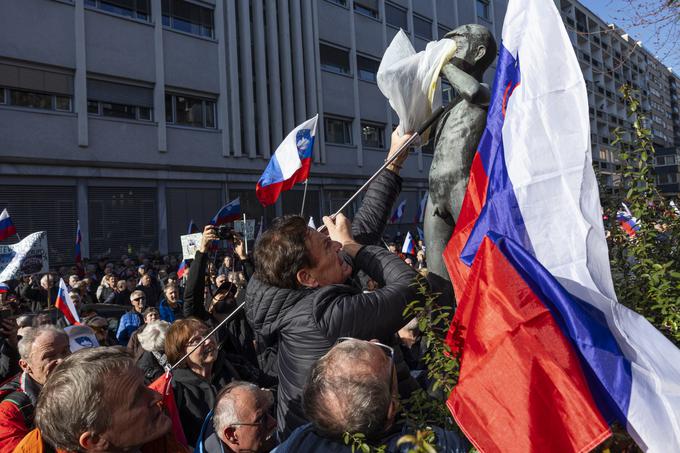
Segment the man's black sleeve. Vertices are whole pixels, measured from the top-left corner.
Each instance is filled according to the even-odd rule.
[[[384,170],[369,186],[364,197],[362,204],[352,222],[352,233],[353,237],[359,244],[366,245],[381,245],[382,235],[394,205],[401,191],[402,179],[399,175],[389,170]]]
[[[328,338],[332,341],[343,335],[368,340],[375,338],[384,340],[389,338],[407,323],[402,314],[408,303],[417,300],[423,302],[423,296],[414,284],[419,274],[396,255],[379,246],[364,246],[354,258],[354,263],[380,284],[381,288],[371,293],[357,293],[348,286],[331,285],[319,290],[315,299],[314,316],[322,331],[327,332]],[[428,283],[423,279],[419,279],[426,288]]]
[[[193,316],[203,320],[207,320],[211,317],[205,308],[204,300],[205,288],[205,277],[208,255],[197,250],[193,261],[190,266],[185,287],[183,310],[184,317],[189,317]]]

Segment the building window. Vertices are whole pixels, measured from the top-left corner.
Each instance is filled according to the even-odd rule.
[[[167,26],[173,29],[200,36],[212,38],[214,36],[213,31],[214,27],[213,10],[187,1],[179,0],[162,0],[162,15],[163,25]]]
[[[181,95],[174,95],[166,94],[166,120],[168,123],[186,126],[202,128],[215,128],[215,103],[214,101],[197,98]]]
[[[372,82],[376,82],[377,78],[377,72],[380,64],[379,61],[369,58],[357,55],[357,63],[358,73],[359,79]]]
[[[428,40],[432,40],[432,22],[428,20],[418,16],[414,15],[413,18],[414,32],[417,37]]]
[[[140,106],[93,100],[88,100],[88,113],[101,116],[126,119],[148,121],[152,121],[152,108]]]
[[[490,5],[488,0],[476,0],[476,6],[477,16],[488,21],[490,21]]]
[[[134,18],[146,21],[150,21],[150,0],[85,0],[85,5],[98,9],[122,16]]]
[[[341,74],[350,74],[349,51],[341,49],[323,44],[319,44],[321,67],[324,70]]]
[[[408,31],[407,13],[406,9],[400,7],[387,2],[385,4],[385,12],[386,20],[387,24]]]
[[[384,126],[361,122],[362,138],[362,145],[366,147],[377,148],[384,148]]]
[[[374,19],[379,19],[378,5],[376,0],[354,0],[354,11],[360,14],[370,17]]]
[[[347,6],[347,0],[326,0],[332,3],[338,4],[339,5],[345,7]]]
[[[351,145],[353,144],[352,135],[352,121],[343,119],[325,117],[325,138],[328,143]]]
[[[38,92],[27,91],[7,88],[0,88],[0,92],[2,92],[0,103],[20,107],[68,112],[72,111],[71,97],[69,96]]]

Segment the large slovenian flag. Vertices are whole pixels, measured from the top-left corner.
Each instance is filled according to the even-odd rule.
[[[315,138],[318,114],[296,127],[290,132],[276,150],[256,186],[256,195],[263,207],[275,203],[282,191],[290,190],[296,183],[305,181],[308,177],[312,160],[312,151]]]
[[[444,256],[459,303],[447,340],[461,361],[459,381],[446,403],[460,426],[479,451],[527,452],[532,451],[589,451],[610,434],[608,425],[617,420],[645,451],[680,451],[680,351],[641,316],[618,303],[613,288],[596,181],[590,153],[588,104],[585,83],[571,44],[554,3],[546,0],[509,0],[487,124],[472,165],[470,179],[457,224]]]
[[[77,228],[75,246],[75,263],[78,265],[82,263],[82,257],[81,246],[82,238],[79,220],[77,223]]]
[[[4,240],[13,235],[16,234],[16,229],[8,212],[5,208],[0,215],[0,240]]]
[[[68,289],[63,279],[60,279],[57,297],[54,306],[60,310],[70,325],[80,324],[79,316],[69,294]]]
[[[228,222],[232,222],[239,219],[241,215],[240,197],[237,198],[229,202],[222,207],[215,215],[211,220],[211,224],[216,226],[224,224]]]
[[[415,246],[412,235],[411,236],[410,230],[407,234],[402,247],[402,253],[407,254],[415,255]]]

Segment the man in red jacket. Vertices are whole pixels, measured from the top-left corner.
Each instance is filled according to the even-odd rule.
[[[52,325],[46,325],[32,328],[25,333],[18,345],[20,357],[19,364],[23,371],[10,381],[0,388],[0,396],[2,400],[0,404],[0,453],[10,453],[28,432],[34,428],[33,415],[39,394],[49,375],[62,360],[70,354],[68,335],[62,330]]]

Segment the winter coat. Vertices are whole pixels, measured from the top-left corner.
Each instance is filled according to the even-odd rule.
[[[390,343],[397,331],[407,323],[402,314],[407,304],[422,297],[412,285],[418,274],[398,257],[383,247],[368,244],[360,249],[353,261],[354,276],[344,284],[335,284],[317,288],[288,289],[271,286],[254,276],[249,282],[246,298],[246,313],[251,325],[266,345],[279,345],[276,361],[279,376],[277,422],[280,438],[285,439],[293,429],[306,423],[301,403],[302,391],[311,366],[333,346],[339,337],[351,337],[368,340],[377,339]],[[400,191],[401,179],[390,171],[381,174],[369,187],[362,205],[353,222],[352,229],[355,240],[361,244],[374,243],[379,240],[392,207]],[[356,276],[360,270],[379,283],[381,289],[364,294]],[[407,368],[397,376],[405,381],[410,379]]]
[[[131,336],[143,323],[142,315],[133,310],[124,314],[120,319],[116,335],[119,345],[127,346]]]
[[[176,306],[173,308],[171,307],[165,298],[162,298],[159,303],[158,307],[161,320],[171,323],[178,319],[184,318],[183,309],[183,301],[179,300],[176,301]]]
[[[179,410],[179,415],[188,443],[192,448],[196,445],[204,419],[215,406],[217,394],[221,388],[233,380],[241,378],[234,368],[221,353],[214,364],[213,376],[209,382],[202,377],[187,368],[178,368],[174,370],[172,383],[176,404]]]
[[[307,424],[296,429],[287,440],[272,451],[272,453],[349,453],[355,450],[341,441],[324,438],[317,434],[311,424]],[[467,439],[457,433],[436,427],[431,427],[435,434],[434,451],[452,453],[467,453],[472,446]],[[415,445],[408,443],[404,443],[398,446],[397,443],[400,437],[407,434],[415,434],[405,426],[396,426],[382,439],[374,444],[386,446],[385,453],[408,453]]]
[[[137,365],[144,373],[145,384],[149,385],[162,375],[165,371],[164,365],[169,366],[167,359],[163,353],[148,351],[144,350],[137,361]]]
[[[24,437],[34,426],[34,418],[35,407],[41,388],[27,373],[22,372],[10,381],[4,384],[0,390],[2,397],[0,404],[0,453],[11,453]]]

